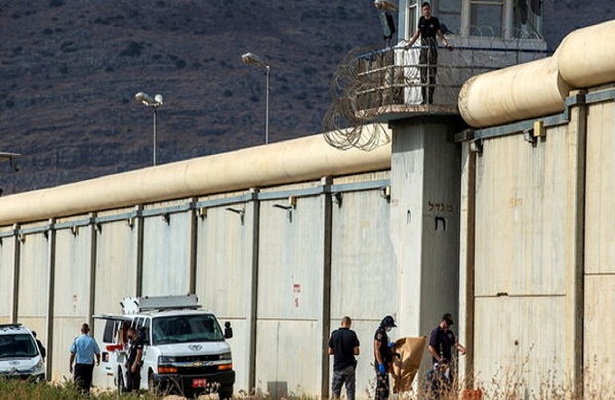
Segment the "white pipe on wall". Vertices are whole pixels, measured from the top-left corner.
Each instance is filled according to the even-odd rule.
[[[354,149],[342,151],[327,145],[322,135],[314,135],[293,140],[239,150],[233,152],[204,157],[152,167],[46,189],[0,197],[0,225],[42,220],[52,217],[58,217],[167,200],[196,196],[317,179],[327,175],[335,176],[386,169],[390,168],[391,148],[390,142],[370,152]],[[366,134],[373,129],[370,125]]]
[[[551,57],[482,74],[467,80],[461,90],[459,96],[458,104],[461,115],[468,124],[477,128],[491,126],[542,115],[547,115],[563,111],[565,104],[565,99],[569,91],[569,87],[561,78],[558,72],[556,58]]]
[[[565,37],[555,53],[558,59],[558,68],[564,80],[573,88],[587,88],[615,81],[615,20],[576,30]]]

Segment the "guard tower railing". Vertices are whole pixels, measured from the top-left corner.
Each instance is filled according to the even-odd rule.
[[[497,69],[546,57],[548,54],[545,50],[535,49],[466,47],[448,48],[440,46],[436,49],[423,46],[415,46],[405,49],[402,45],[358,55],[357,60],[354,88],[347,93],[352,104],[357,117],[365,121],[372,120],[385,120],[401,118],[410,113],[432,113],[457,114],[457,100],[462,84],[475,75]],[[437,53],[437,63],[433,63],[435,53]],[[428,96],[433,92],[433,97]]]

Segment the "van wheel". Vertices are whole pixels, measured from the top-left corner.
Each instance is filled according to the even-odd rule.
[[[153,372],[150,370],[148,374],[148,391],[153,394],[156,395],[160,394],[160,388],[159,384],[156,383],[153,378]]]
[[[124,393],[126,393],[126,388],[124,380],[124,376],[122,371],[121,368],[118,368],[117,375],[117,386],[118,392],[120,395]]]
[[[232,399],[233,391],[233,386],[223,386],[219,388],[218,392],[219,400],[228,400]]]

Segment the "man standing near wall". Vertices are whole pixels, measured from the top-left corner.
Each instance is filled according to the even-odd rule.
[[[389,396],[389,377],[388,375],[391,369],[391,364],[393,357],[392,347],[394,343],[390,343],[387,332],[396,326],[393,316],[387,315],[389,316],[384,317],[375,333],[374,340],[374,352],[375,360],[374,365],[376,372],[376,385],[375,400],[386,400]]]
[[[450,385],[454,377],[454,373],[451,362],[453,361],[452,354],[453,349],[457,351],[462,355],[465,355],[466,351],[464,346],[457,342],[454,334],[451,329],[451,328],[454,323],[450,313],[444,314],[440,323],[432,331],[430,335],[428,351],[432,354],[432,360],[435,366],[437,363],[440,367],[443,364],[447,366],[445,373],[445,375]]]
[[[352,321],[350,317],[344,316],[341,321],[341,325],[339,329],[332,332],[328,346],[328,354],[334,356],[332,387],[332,392],[333,398],[340,398],[342,385],[345,385],[347,394],[348,400],[355,400],[355,374],[357,362],[355,358],[360,352],[360,344],[355,332],[350,329]]]
[[[94,364],[94,360],[96,357],[96,365],[100,365],[100,350],[95,340],[88,335],[90,329],[88,324],[84,323],[81,328],[81,335],[74,340],[70,349],[70,364],[69,369],[72,374],[74,369],[74,380],[79,389],[85,393],[89,393],[91,387]]]
[[[437,66],[438,60],[438,45],[436,35],[441,39],[444,46],[452,50],[444,36],[439,20],[431,14],[431,6],[429,2],[423,2],[421,8],[423,14],[419,19],[418,25],[417,29],[405,47],[407,49],[411,47],[420,35],[421,39],[421,48],[419,58],[419,65],[421,80],[422,104],[432,104],[436,81]]]
[[[134,327],[130,327],[127,332],[127,335],[130,341],[130,345],[126,365],[127,376],[126,389],[128,392],[133,391],[138,391],[140,386],[141,374],[141,365],[144,343],[143,338]]]

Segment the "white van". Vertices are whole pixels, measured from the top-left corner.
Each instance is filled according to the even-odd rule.
[[[97,315],[93,318],[106,320],[101,349],[102,355],[102,364],[107,374],[113,376],[115,384],[120,392],[125,390],[126,374],[126,362],[129,346],[126,335],[128,328],[134,326],[144,339],[140,388],[165,393],[176,393],[189,397],[197,396],[203,393],[218,393],[220,399],[231,399],[235,380],[230,347],[225,339],[232,337],[232,330],[228,321],[223,332],[215,315],[211,312],[202,310],[195,295],[185,296],[170,296],[126,298],[121,302],[124,314],[116,315]]]
[[[32,332],[27,328],[17,323],[15,324],[0,324],[0,377],[8,378],[29,379],[37,382],[45,380],[45,368],[43,359]]]

